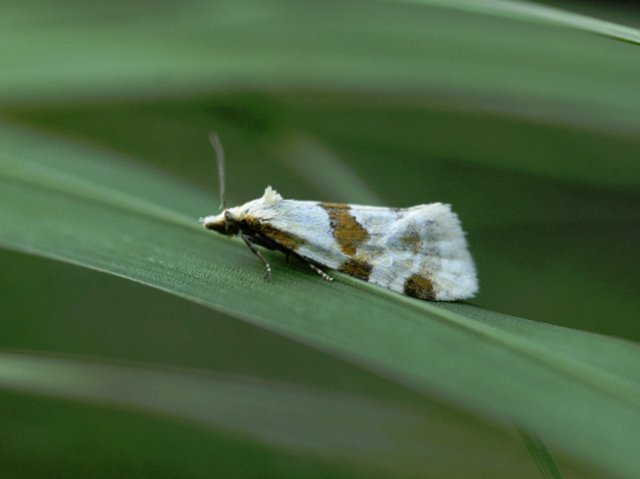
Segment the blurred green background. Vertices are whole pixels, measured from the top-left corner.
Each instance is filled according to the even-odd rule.
[[[209,211],[188,211],[185,203],[174,207],[195,219],[218,210],[217,181],[207,132],[217,130],[227,153],[227,187],[230,204],[257,198],[268,183],[288,198],[404,206],[437,201],[451,203],[463,222],[479,272],[481,293],[469,303],[483,309],[639,342],[638,299],[640,292],[640,66],[638,45],[532,20],[491,15],[419,1],[271,1],[103,2],[3,1],[0,30],[0,123],[29,128],[151,168],[211,199]],[[11,245],[0,252],[0,346],[3,350],[67,356],[280,382],[335,394],[357,394],[428,414],[430,471],[411,454],[390,461],[398,467],[312,454],[253,436],[184,420],[172,420],[139,407],[106,408],[96,400],[68,401],[56,396],[23,394],[6,387],[0,391],[0,476],[5,477],[505,477],[540,477],[524,444],[518,438],[435,395],[430,399],[353,362],[199,305],[120,278],[18,252]],[[623,3],[545,2],[633,27],[640,26],[640,10]],[[567,478],[602,474],[566,454],[556,458]],[[272,257],[276,276],[288,267],[282,258]],[[249,261],[237,266],[247,274],[261,274]]]

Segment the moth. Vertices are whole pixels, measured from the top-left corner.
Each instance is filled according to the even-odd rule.
[[[287,257],[296,256],[327,281],[334,280],[322,268],[335,270],[406,295],[426,300],[450,301],[471,298],[478,292],[478,285],[475,267],[459,219],[449,205],[440,203],[423,204],[407,208],[394,208],[308,201],[286,200],[268,185],[263,196],[236,207],[227,208],[225,198],[225,170],[224,153],[218,134],[212,133],[209,137],[217,157],[222,213],[200,218],[202,225],[208,229],[227,236],[238,235],[265,266],[267,279],[271,278],[272,268],[257,247],[282,251]]]

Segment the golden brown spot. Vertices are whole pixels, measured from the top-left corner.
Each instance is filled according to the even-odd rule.
[[[320,206],[326,210],[328,214],[333,236],[343,252],[347,255],[354,256],[360,244],[369,238],[369,234],[365,228],[360,224],[350,212],[350,206],[346,204],[328,203],[320,203]]]
[[[351,258],[345,262],[339,267],[339,271],[343,272],[357,278],[361,279],[368,280],[372,270],[372,265],[363,260],[360,260],[355,258]]]
[[[415,253],[419,253],[422,247],[422,240],[417,230],[411,230],[409,233],[401,237],[400,240],[405,248]]]
[[[430,279],[418,274],[414,274],[404,281],[404,293],[407,295],[426,300],[435,300],[435,294],[433,284]]]

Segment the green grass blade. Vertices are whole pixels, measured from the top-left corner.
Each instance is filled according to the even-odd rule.
[[[261,267],[241,243],[210,235],[184,213],[170,206],[166,191],[177,204],[193,206],[194,213],[210,205],[210,197],[165,178],[141,171],[125,163],[112,162],[109,177],[99,174],[100,151],[88,157],[57,141],[4,127],[2,141],[0,202],[11,207],[0,210],[0,243],[9,248],[58,259],[125,277],[172,293],[309,344],[432,397],[443,398],[490,421],[506,425],[514,421],[534,430],[552,447],[577,460],[611,474],[632,476],[639,473],[634,444],[640,427],[640,347],[624,342],[487,312],[465,305],[442,306],[414,300],[341,276],[336,283],[326,283],[294,265],[288,268],[279,256],[268,255],[275,269],[275,281],[266,284],[261,277]],[[137,184],[140,198],[130,204],[122,200]],[[580,355],[579,351],[599,351],[596,363]],[[556,347],[567,335],[574,344],[571,348]],[[129,179],[120,186],[118,178]]]
[[[403,2],[430,5],[493,16],[551,25],[568,28],[603,36],[637,45],[640,45],[640,30],[635,28],[614,23],[556,8],[531,2],[514,0],[455,0],[451,1],[435,0],[397,0]]]
[[[84,138],[145,161],[201,187],[210,200],[203,206],[158,192],[156,202],[190,217],[218,210],[214,163],[206,135],[213,126],[221,132],[228,155],[230,204],[237,204],[256,197],[269,183],[289,198],[402,206],[434,201],[450,202],[463,220],[481,274],[482,292],[474,303],[489,310],[507,311],[514,315],[640,341],[636,318],[639,273],[635,266],[640,260],[636,239],[640,233],[639,187],[640,183],[640,140],[632,135],[616,135],[597,129],[586,131],[443,106],[425,99],[313,94],[269,95],[256,93],[208,95],[194,98],[41,108],[12,114],[21,121],[74,138]],[[311,137],[313,148],[291,149],[290,143]],[[116,179],[134,197],[140,187],[128,186],[129,177]],[[297,125],[292,135],[289,125]],[[105,156],[104,163],[116,159]]]
[[[69,8],[65,2],[48,3],[47,8],[34,8],[27,2],[9,0],[5,7],[0,25],[0,43],[6,46],[0,53],[0,103],[4,105],[35,105],[122,97],[133,98],[183,95],[232,89],[279,90],[297,88],[353,92],[416,93],[459,105],[475,105],[532,119],[543,118],[562,122],[605,125],[613,130],[637,131],[640,108],[635,80],[640,74],[635,46],[576,32],[574,28],[636,40],[638,31],[535,5],[512,2],[373,2],[358,0],[332,3],[331,8],[313,1],[227,1],[214,3],[196,0],[150,12],[143,7],[123,2],[93,5],[88,12],[76,4]],[[541,27],[540,22],[572,27]]]
[[[562,476],[553,458],[542,441],[538,437],[522,428],[518,428],[518,430],[531,455],[536,462],[541,474],[544,479],[562,479]]]
[[[374,470],[378,468],[404,476],[428,466],[424,452],[433,446],[426,431],[434,425],[420,411],[375,401],[365,397],[331,394],[287,384],[227,376],[206,375],[201,372],[108,364],[66,357],[41,356],[1,351],[0,356],[0,388],[13,391],[157,414],[174,419],[188,420],[199,424],[240,434],[291,451],[307,454]]]

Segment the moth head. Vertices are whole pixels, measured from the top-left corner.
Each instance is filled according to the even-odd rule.
[[[217,232],[218,233],[230,236],[238,234],[240,230],[239,224],[234,214],[228,209],[217,215],[214,215],[201,218],[200,219],[201,224],[206,228]]]
[[[263,197],[240,206],[232,208],[226,208],[225,179],[225,168],[224,151],[218,135],[214,132],[210,132],[209,138],[215,152],[217,161],[221,206],[221,214],[208,216],[200,219],[201,224],[206,228],[228,236],[232,236],[238,234],[241,230],[241,224],[244,225],[251,212],[256,209],[260,210],[273,206],[283,199],[278,193],[269,186],[265,190]]]

